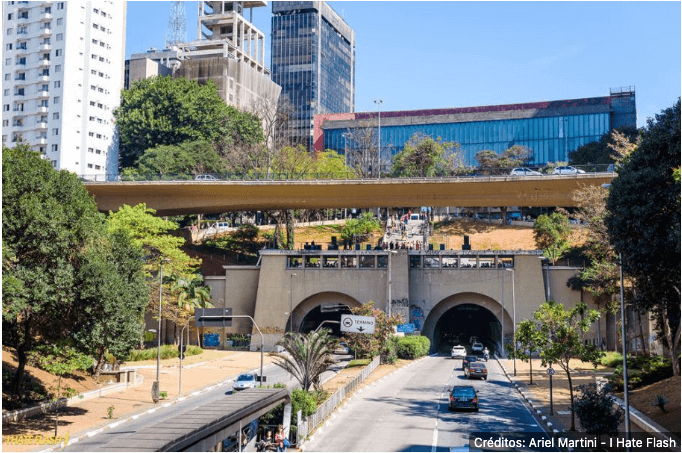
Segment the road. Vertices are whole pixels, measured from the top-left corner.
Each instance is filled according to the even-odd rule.
[[[304,446],[304,451],[448,451],[452,448],[462,448],[469,443],[469,432],[543,432],[537,421],[523,403],[503,373],[498,363],[492,360],[488,362],[489,380],[466,380],[461,369],[461,361],[442,356],[435,356],[418,361],[396,371],[351,398],[348,403],[338,410],[329,423],[321,427]],[[448,412],[448,391],[455,385],[473,385],[479,392],[480,412]]]
[[[202,393],[195,392],[182,401],[166,405],[161,404],[151,413],[145,412],[134,418],[111,429],[107,429],[90,437],[84,436],[76,443],[68,445],[65,451],[96,451],[113,440],[116,436],[122,436],[142,429],[144,426],[161,422],[183,411],[190,410],[208,402],[213,402],[220,398],[229,398],[232,392],[231,383],[227,383]],[[266,384],[271,385],[275,383],[285,383],[289,389],[298,388],[299,384],[290,374],[274,364],[270,364],[265,367],[263,372],[267,379]],[[323,382],[331,378],[347,364],[352,356],[337,356],[340,362],[322,376]],[[230,378],[235,380],[236,376],[226,376],[226,380]]]

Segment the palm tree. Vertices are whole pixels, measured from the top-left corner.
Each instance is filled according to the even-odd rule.
[[[271,353],[276,365],[284,369],[298,380],[303,390],[309,391],[312,386],[319,388],[320,375],[331,367],[336,361],[331,354],[338,342],[336,338],[329,336],[329,330],[323,329],[317,332],[310,332],[306,335],[295,332],[289,332],[276,344],[284,349],[286,353]]]
[[[188,281],[179,278],[175,283],[175,288],[179,290],[177,302],[178,306],[185,309],[188,313],[193,314],[195,308],[209,308],[214,306],[210,299],[210,293],[211,287],[204,285],[203,275],[197,274],[192,280]],[[203,348],[200,332],[204,328],[197,328],[197,343]]]

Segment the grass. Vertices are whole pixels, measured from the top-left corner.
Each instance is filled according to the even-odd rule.
[[[157,359],[157,348],[148,348],[150,349],[138,350],[131,350],[126,362],[134,362]],[[179,357],[178,347],[173,345],[161,345],[160,355],[161,359],[167,359]],[[185,357],[203,353],[203,349],[197,346],[189,345],[186,350]]]
[[[346,367],[346,368],[350,368],[355,367],[364,366],[368,365],[371,361],[371,359],[367,358],[369,359],[359,359],[351,360],[347,366]]]

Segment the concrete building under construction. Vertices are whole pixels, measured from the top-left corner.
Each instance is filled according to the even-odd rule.
[[[258,99],[267,98],[271,100],[268,104],[275,105],[282,89],[270,79],[270,70],[265,66],[264,34],[251,23],[253,8],[267,6],[267,2],[261,1],[232,2],[218,1],[204,1],[198,3],[198,16],[197,39],[193,41],[176,43],[169,48],[160,51],[155,49],[142,53],[133,54],[127,64],[126,88],[134,81],[158,75],[171,75],[197,81],[201,84],[211,80],[216,83],[220,97],[228,104],[244,109],[251,107]],[[249,21],[243,17],[245,10],[249,10]]]

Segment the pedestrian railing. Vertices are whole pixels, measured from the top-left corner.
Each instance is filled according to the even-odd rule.
[[[311,432],[325,420],[335,408],[361,384],[376,368],[380,363],[380,357],[377,356],[354,378],[328,398],[317,410],[317,411],[302,421],[297,430],[296,437],[296,444],[299,448],[310,432]]]

